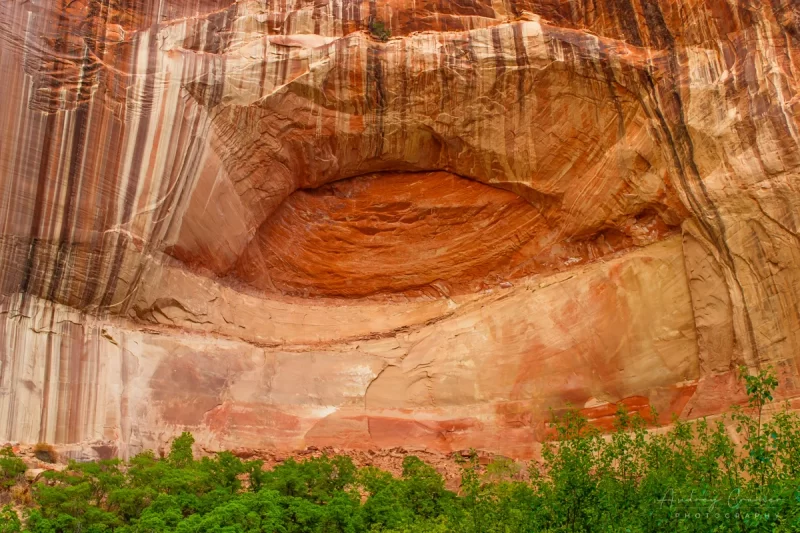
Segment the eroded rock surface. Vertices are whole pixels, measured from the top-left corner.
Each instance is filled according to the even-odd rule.
[[[545,435],[548,409],[577,404],[603,427],[614,404],[688,417],[717,413],[740,398],[731,369],[740,364],[778,367],[784,397],[800,396],[800,155],[798,79],[800,5],[792,1],[646,0],[464,2],[287,2],[214,0],[157,2],[9,0],[0,4],[0,267],[0,440],[39,441],[126,453],[162,445],[178,432],[191,429],[202,446],[291,449],[308,446],[371,447],[422,446],[441,452],[474,447],[524,458]]]

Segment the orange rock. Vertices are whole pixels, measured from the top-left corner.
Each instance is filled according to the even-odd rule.
[[[311,446],[345,449],[424,447],[442,454],[476,447],[514,457],[533,457],[546,434],[549,412],[574,404],[604,428],[620,401],[638,412],[656,408],[661,418],[715,415],[743,397],[732,370],[740,364],[778,367],[781,398],[800,399],[800,132],[798,6],[785,0],[741,5],[722,0],[595,1],[590,9],[555,0],[515,0],[503,3],[362,1],[343,11],[338,3],[179,1],[106,4],[85,0],[70,3],[0,2],[0,72],[4,81],[0,123],[0,441],[49,442],[87,456],[129,455],[144,448],[163,449],[175,434],[190,429],[204,449],[272,450],[285,454]]]

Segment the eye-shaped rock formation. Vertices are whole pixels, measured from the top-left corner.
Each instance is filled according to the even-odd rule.
[[[0,10],[0,440],[45,441],[90,452],[127,454],[162,445],[179,431],[192,430],[202,446],[292,449],[309,445],[352,447],[424,446],[439,452],[471,447],[528,457],[545,434],[548,409],[577,405],[602,426],[617,402],[639,411],[655,407],[663,419],[714,414],[742,398],[732,371],[739,364],[777,367],[785,399],[800,395],[800,5],[790,0],[611,0],[470,2],[203,0],[7,0]]]

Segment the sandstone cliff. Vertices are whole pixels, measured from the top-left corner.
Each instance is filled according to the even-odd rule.
[[[40,441],[122,455],[161,445],[181,430],[190,429],[204,446],[291,449],[308,445],[354,447],[422,446],[439,451],[475,447],[518,456],[530,455],[544,433],[548,409],[577,404],[600,423],[615,402],[685,417],[713,414],[740,398],[731,371],[738,364],[779,368],[783,397],[800,396],[800,3],[794,0],[509,0],[490,2],[195,0],[4,0],[0,13],[0,440]]]

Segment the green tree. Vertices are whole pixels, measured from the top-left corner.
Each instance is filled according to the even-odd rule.
[[[777,379],[771,368],[764,369],[754,374],[750,374],[748,368],[743,366],[738,370],[745,383],[745,387],[748,397],[748,406],[754,414],[746,413],[737,406],[733,413],[733,419],[737,424],[737,432],[744,433],[746,438],[745,449],[748,453],[746,464],[747,471],[761,486],[765,485],[774,466],[775,450],[771,442],[770,435],[763,433],[763,414],[765,405],[773,400],[773,393],[778,384]]]
[[[171,449],[168,458],[169,462],[174,466],[179,468],[183,468],[190,465],[193,461],[193,454],[192,447],[194,443],[194,439],[191,433],[183,432],[179,437],[175,439],[171,445]]]

